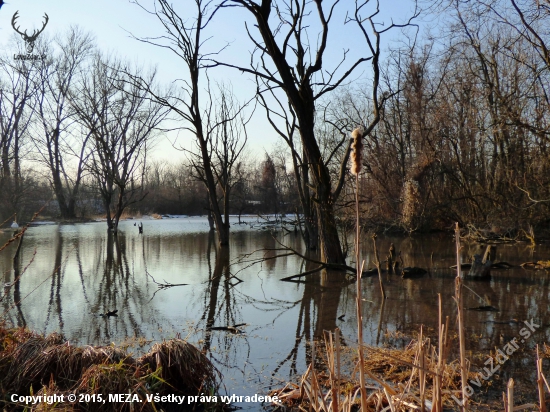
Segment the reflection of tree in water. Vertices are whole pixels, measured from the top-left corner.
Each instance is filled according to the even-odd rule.
[[[129,241],[123,233],[119,232],[116,236],[109,232],[106,238],[102,237],[100,241],[95,242],[93,255],[95,259],[91,276],[86,276],[81,259],[80,243],[76,241],[74,245],[80,283],[85,304],[80,308],[82,319],[81,327],[73,335],[73,339],[87,343],[104,344],[114,338],[127,337],[140,337],[147,336],[144,328],[154,320],[154,312],[148,304],[150,297],[148,288],[149,284],[142,273],[135,274],[135,262],[129,262],[127,249]],[[118,317],[99,317],[100,313],[118,309]],[[131,254],[135,257],[137,244],[131,243]],[[140,237],[143,254],[144,240]],[[146,264],[145,254],[142,262]],[[86,248],[91,246],[86,242]]]
[[[46,333],[52,312],[58,317],[59,325],[59,332],[63,333],[63,328],[64,324],[63,320],[61,300],[61,289],[63,277],[62,276],[62,260],[63,238],[61,235],[59,226],[58,225],[53,240],[55,243],[55,255],[51,278],[49,299],[46,319],[43,332]]]
[[[294,340],[289,353],[276,367],[272,372],[273,380],[283,367],[288,367],[289,377],[297,373],[299,365],[311,362],[311,354],[308,346],[313,339],[321,338],[325,330],[334,330],[337,326],[338,310],[342,293],[349,284],[344,273],[338,272],[327,273],[326,271],[309,276],[302,282],[295,282],[303,288],[303,297],[297,301],[290,301],[274,297],[248,296],[232,284],[232,277],[227,254],[209,248],[209,261],[214,254],[215,258],[214,269],[211,273],[204,301],[206,305],[202,320],[206,322],[206,328],[215,325],[233,325],[244,321],[238,308],[245,304],[263,312],[274,314],[267,323],[275,323],[281,316],[298,307]],[[262,261],[261,265],[263,273],[274,273],[281,270],[286,270],[290,262],[286,257],[273,259],[281,245],[270,233],[260,238],[264,241],[260,243],[255,238],[255,243],[262,247]],[[223,349],[226,355],[222,365],[236,365],[235,359],[238,348],[235,340],[246,338],[242,335],[235,335],[225,332],[206,332],[203,349],[207,350],[214,346],[212,340],[216,338],[220,340],[217,346]],[[318,265],[304,260],[298,272],[309,271]],[[304,362],[299,360],[299,352],[306,345]],[[257,325],[259,330],[265,325]],[[248,360],[249,350],[245,356]],[[248,366],[254,370],[254,365]],[[246,266],[247,262],[240,262]],[[247,363],[241,360],[241,364]]]
[[[214,232],[210,232],[208,239],[207,257],[209,272],[204,293],[204,309],[200,321],[205,321],[204,337],[202,347],[203,352],[210,352],[214,356],[210,351],[214,336],[218,341],[217,347],[221,349],[225,355],[224,359],[215,359],[221,364],[227,367],[234,365],[237,354],[237,346],[234,341],[236,335],[226,331],[216,332],[209,329],[213,326],[232,326],[243,322],[234,293],[234,286],[238,281],[232,277],[230,270],[230,251],[228,247],[216,247],[214,241]],[[244,334],[238,338],[245,341],[248,348],[246,359],[248,359],[249,351],[249,343]],[[214,267],[212,271],[212,255],[214,255]]]
[[[272,373],[273,378],[287,363],[289,370],[289,377],[293,377],[299,372],[297,368],[299,351],[302,345],[306,345],[304,364],[309,364],[312,360],[312,354],[310,348],[312,340],[322,339],[325,331],[334,331],[337,327],[338,310],[341,297],[349,283],[344,272],[324,271],[311,276],[304,282],[295,282],[304,284],[303,297],[300,302],[297,322],[295,330],[294,344],[287,356],[279,363]],[[309,271],[318,265],[314,263],[306,262],[302,271]]]
[[[118,317],[112,318],[98,319],[89,330],[95,341],[100,341],[111,338],[111,327],[117,336],[143,336],[144,332],[141,327],[147,305],[148,297],[141,288],[135,285],[134,273],[131,269],[127,257],[126,244],[127,240],[124,234],[120,233],[116,236],[109,232],[105,243],[105,255],[98,254],[98,260],[105,258],[102,276],[99,280],[99,287],[91,305],[91,312],[97,314],[110,310],[119,309]]]
[[[16,325],[19,327],[26,327],[27,323],[24,315],[21,308],[21,300],[22,298],[20,290],[21,282],[21,271],[20,264],[14,264],[14,278],[15,282],[13,286],[14,293],[13,296],[13,301],[15,306],[17,310],[17,321]],[[11,307],[13,305],[7,300]]]
[[[13,260],[13,280],[8,276],[11,271],[7,271],[4,278],[6,287],[5,285],[3,292],[2,299],[4,309],[3,314],[3,318],[8,320],[13,325],[20,327],[26,327],[27,323],[21,307],[21,303],[22,297],[20,288],[21,284],[21,279],[24,269],[22,266],[20,254],[16,251]],[[16,310],[16,317],[15,322],[10,313],[10,312],[14,307]],[[19,241],[18,249],[20,248],[23,237],[21,237]],[[11,298],[11,290],[13,287],[13,301]],[[34,259],[34,254],[31,260]]]
[[[300,302],[293,302],[281,299],[268,299],[248,295],[235,287],[242,281],[231,273],[230,253],[228,248],[215,248],[212,237],[209,242],[209,246],[206,251],[209,271],[209,276],[204,293],[201,299],[204,303],[204,309],[200,321],[205,323],[202,347],[203,351],[209,351],[214,361],[227,368],[237,368],[244,376],[246,367],[254,369],[256,367],[248,361],[250,354],[250,345],[248,337],[254,330],[249,326],[242,328],[245,333],[233,333],[229,331],[216,331],[208,330],[213,326],[231,326],[246,322],[240,308],[244,305],[253,307],[261,311],[274,313],[275,317],[269,323],[273,322],[284,313],[297,306]],[[262,329],[266,325],[256,325],[255,330]],[[215,354],[210,349],[215,347],[217,348]],[[217,353],[222,353],[223,357],[216,356]],[[241,369],[240,365],[247,365]]]

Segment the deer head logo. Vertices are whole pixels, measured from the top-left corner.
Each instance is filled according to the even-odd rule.
[[[18,17],[18,11],[12,16],[12,26],[17,33],[21,35],[26,44],[26,49],[28,54],[32,54],[34,47],[34,43],[39,34],[43,31],[47,24],[49,20],[48,14],[44,13],[44,22],[42,28],[39,30],[34,30],[32,35],[28,35],[26,29],[24,32],[20,32],[19,27],[16,27],[16,21]]]

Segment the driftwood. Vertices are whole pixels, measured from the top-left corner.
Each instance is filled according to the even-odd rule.
[[[428,270],[418,267],[404,267],[402,270],[401,274],[402,278],[406,279],[407,278],[416,278],[421,277],[428,272],[426,271]]]
[[[507,270],[513,268],[514,266],[507,262],[502,261],[504,262],[500,262],[492,263],[491,268],[491,270]],[[462,264],[461,265],[461,269],[464,270],[470,270],[473,264],[469,263],[464,263]],[[457,265],[453,265],[449,267],[456,270]],[[529,264],[534,262],[528,262],[524,264],[523,265]]]
[[[368,268],[370,269],[363,270],[361,276],[361,278],[364,278],[378,275],[378,269],[376,268]],[[387,272],[384,270],[382,270],[382,272]]]
[[[164,281],[164,283],[157,282],[155,278],[146,270],[145,270],[147,277],[148,275],[157,286],[158,287],[157,291],[154,292],[150,300],[151,301],[155,296],[158,291],[178,286],[185,286],[189,284],[174,284]]]
[[[496,257],[496,246],[492,245],[488,245],[485,252],[483,256],[476,254],[473,256],[471,269],[466,276],[476,278],[478,279],[489,278],[491,275],[492,262],[494,262]]]
[[[467,310],[480,311],[499,311],[498,309],[492,306],[487,305],[483,306],[473,307],[467,308]]]
[[[215,330],[220,331],[227,331],[233,333],[239,334],[245,332],[242,330],[238,328],[244,326],[249,326],[245,323],[239,323],[241,324],[237,324],[230,326],[217,326],[219,327],[212,326],[207,328],[208,330],[213,331]]]
[[[118,310],[115,309],[115,310],[108,311],[99,315],[102,317],[117,317],[118,315]]]
[[[532,270],[549,270],[550,268],[550,261],[538,261],[536,262],[526,262],[521,264],[520,266],[525,269]]]
[[[511,243],[519,241],[519,235],[514,236],[510,230],[503,234],[498,234],[487,230],[476,228],[473,224],[468,224],[465,230],[465,234],[460,237],[463,239],[480,243],[487,243],[496,244]]]

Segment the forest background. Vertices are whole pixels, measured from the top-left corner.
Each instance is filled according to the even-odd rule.
[[[550,222],[549,82],[550,68],[549,38],[550,3],[546,0],[403,2],[399,12],[384,2],[254,2],[246,0],[229,0],[219,3],[197,0],[174,6],[164,1],[126,5],[150,19],[144,34],[133,31],[127,35],[146,52],[160,47],[176,57],[172,78],[160,69],[123,57],[98,45],[93,33],[75,25],[55,33],[42,31],[32,48],[15,31],[0,61],[0,222],[15,216],[23,222],[47,203],[41,216],[67,220],[107,216],[111,230],[125,214],[175,214],[202,215],[217,212],[227,218],[215,225],[228,225],[227,214],[298,214],[318,228],[310,228],[309,237],[330,240],[331,214],[338,226],[353,225],[353,179],[348,167],[351,131],[360,125],[364,131],[364,165],[360,180],[361,212],[366,224],[387,230],[410,232],[451,229],[454,221],[500,233],[541,232]],[[215,25],[229,19],[240,34],[228,41]],[[31,32],[32,23],[12,19],[13,27],[2,27],[4,34],[15,30]],[[340,262],[339,254],[327,249],[325,261]],[[269,42],[269,33],[284,53],[277,57]],[[16,55],[44,55],[36,60],[15,59]],[[173,147],[152,151],[165,138]],[[12,16],[16,9],[4,6],[0,12]],[[269,25],[267,32],[262,32],[262,17]]]

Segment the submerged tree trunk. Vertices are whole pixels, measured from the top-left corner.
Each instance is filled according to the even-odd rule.
[[[488,245],[485,252],[483,256],[476,254],[473,256],[471,268],[467,276],[477,278],[479,279],[488,278],[491,276],[491,267],[495,260],[496,256],[496,246],[492,245]]]
[[[310,104],[303,107],[301,113],[297,110],[298,117],[301,125],[300,132],[302,143],[309,168],[309,172],[311,176],[314,189],[314,195],[315,208],[317,216],[317,226],[320,252],[322,261],[329,263],[341,264],[345,264],[345,259],[338,234],[334,211],[334,201],[330,174],[324,161],[317,141],[314,132],[314,109],[312,92],[310,88],[311,96]]]
[[[197,137],[200,143],[201,155],[204,171],[204,177],[210,200],[211,212],[215,223],[219,246],[224,247],[229,245],[229,227],[225,223],[222,216],[221,210],[218,203],[217,194],[216,190],[217,186],[212,169],[211,161],[206,139],[203,134],[202,121],[201,118],[197,119],[195,124]],[[198,86],[198,72],[197,77],[192,83]],[[197,97],[196,107],[199,107],[197,94]]]

